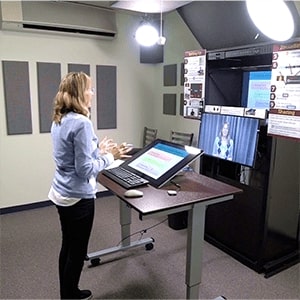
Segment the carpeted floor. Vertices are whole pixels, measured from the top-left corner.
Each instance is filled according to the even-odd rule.
[[[185,277],[186,233],[185,229],[177,231],[169,228],[167,220],[152,229],[147,230],[143,237],[153,237],[155,241],[153,250],[147,252],[144,247],[140,247],[106,256],[101,261],[101,265],[91,268],[89,261],[85,264],[80,283],[81,288],[92,290],[95,299],[184,299],[186,295]],[[59,298],[58,281],[58,254],[60,246],[60,230],[58,217],[55,206],[50,206],[9,214],[1,215],[1,265],[0,274],[1,278],[0,295],[1,299],[55,299]],[[200,288],[199,299],[214,299],[222,294],[228,299],[299,299],[299,263],[267,279],[262,274],[258,274],[215,247],[205,242],[204,248],[202,282]],[[88,252],[92,252],[117,245],[120,241],[119,208],[118,200],[113,196],[96,199],[96,215]],[[132,220],[131,233],[137,232],[161,222],[166,218],[155,218],[140,222],[136,213],[132,211]],[[141,238],[140,234],[132,236],[133,241]]]

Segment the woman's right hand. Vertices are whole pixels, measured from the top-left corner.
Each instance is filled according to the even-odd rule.
[[[104,137],[100,142],[98,146],[99,150],[100,150],[100,154],[103,155],[107,153],[111,153],[111,150],[112,148],[117,146],[117,144],[112,141],[114,140],[110,139],[106,138],[108,137]]]

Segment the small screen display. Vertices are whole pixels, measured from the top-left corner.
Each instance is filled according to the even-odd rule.
[[[260,109],[269,109],[270,101],[270,97],[271,75],[271,71],[269,70],[267,71],[250,71],[244,72],[243,76],[242,97],[242,106],[249,108]]]
[[[124,162],[122,166],[148,180],[150,184],[156,187],[160,187],[172,178],[187,165],[193,161],[203,153],[202,150],[195,147],[181,145],[168,141],[157,139],[148,145],[132,157]]]
[[[205,155],[214,156],[226,160],[252,167],[254,165],[257,146],[259,120],[254,118],[233,116],[209,113],[204,113],[202,116],[202,120],[200,125],[199,142],[199,148],[203,149]]]
[[[186,150],[173,147],[161,143],[157,143],[153,148],[151,148],[136,159],[132,162],[128,164],[128,166],[154,179],[156,179],[160,177],[172,168],[186,157],[187,157],[189,153]]]

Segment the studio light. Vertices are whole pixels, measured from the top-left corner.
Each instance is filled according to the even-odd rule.
[[[289,9],[283,0],[246,0],[247,9],[250,16],[252,20],[255,25],[263,34],[276,41],[285,41],[291,38],[294,32],[294,21],[291,13]]]
[[[158,37],[159,37],[157,29],[147,21],[142,21],[135,34],[135,38],[140,45],[145,46],[152,46],[157,43]]]

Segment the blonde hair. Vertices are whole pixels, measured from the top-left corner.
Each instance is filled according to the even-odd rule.
[[[86,74],[82,72],[70,72],[62,79],[57,93],[54,99],[54,110],[52,119],[56,124],[60,124],[62,117],[66,115],[67,113],[72,111],[83,115],[88,116],[89,115],[89,111],[86,105],[85,95],[84,94],[88,87],[90,77]]]

